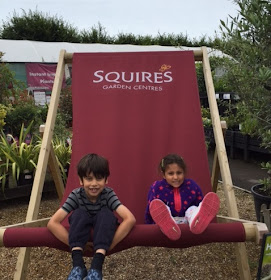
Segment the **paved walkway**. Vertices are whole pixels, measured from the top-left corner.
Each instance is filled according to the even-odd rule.
[[[228,158],[233,184],[236,186],[250,191],[251,187],[256,184],[259,183],[259,179],[261,179],[267,176],[267,171],[262,169],[261,170],[260,162],[265,162],[271,159],[265,155],[256,153],[252,155],[247,162],[242,159],[242,155],[237,155],[235,159]],[[209,166],[212,167],[213,155],[213,151],[208,152]],[[228,156],[229,158],[229,153]]]

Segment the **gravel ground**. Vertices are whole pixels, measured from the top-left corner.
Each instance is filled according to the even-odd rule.
[[[104,280],[132,280],[136,279],[145,280],[170,280],[182,280],[215,279],[232,280],[239,279],[239,275],[236,261],[234,245],[229,243],[214,244],[216,243],[184,249],[176,249],[148,247],[135,247],[106,257],[103,273],[104,275]],[[57,280],[66,279],[71,267],[71,258],[69,253],[49,248],[33,248],[31,251],[31,262],[28,267],[28,273],[27,280],[44,279]],[[0,206],[0,226],[22,222],[24,221],[26,214],[28,203],[27,199],[19,199],[1,202]],[[0,280],[12,280],[17,260],[18,248],[6,248],[0,247]],[[237,189],[236,194],[240,218],[256,221],[252,195]],[[56,194],[52,193],[43,195],[43,197],[40,209],[40,218],[50,217],[55,211],[59,204]],[[260,254],[260,246],[250,242],[246,243],[251,271],[252,279],[256,279],[258,265]],[[218,193],[221,200],[221,207],[220,214],[227,215],[223,193],[219,186]],[[86,264],[89,264],[91,260],[86,258]]]

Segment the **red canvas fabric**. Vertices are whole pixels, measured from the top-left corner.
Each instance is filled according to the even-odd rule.
[[[153,181],[161,178],[158,172],[158,164],[162,157],[169,153],[177,153],[183,156],[188,166],[188,177],[193,178],[201,187],[205,193],[211,190],[207,154],[205,145],[193,52],[177,52],[127,53],[100,53],[74,54],[73,59],[72,85],[73,105],[73,150],[71,167],[67,187],[68,192],[78,186],[79,182],[75,171],[77,162],[85,153],[98,153],[109,159],[111,172],[108,185],[114,189],[122,202],[135,214],[138,223],[143,223],[148,190]]]
[[[243,225],[239,223],[224,224],[212,223],[208,227],[202,234],[194,236],[191,232],[188,225],[179,225],[182,233],[180,240],[173,241],[167,238],[156,225],[136,225],[126,238],[119,243],[109,254],[111,254],[130,248],[137,246],[149,246],[173,248],[184,248],[216,242],[245,242],[245,233]],[[6,230],[4,237],[4,243],[6,247],[39,247],[44,246],[59,249],[65,251],[69,251],[69,247],[58,240],[45,228],[10,228]],[[93,256],[89,253],[86,253],[87,256]]]

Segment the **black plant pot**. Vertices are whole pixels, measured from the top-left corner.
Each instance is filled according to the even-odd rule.
[[[19,174],[19,179],[17,181],[17,186],[30,185],[32,185],[34,180],[34,176],[33,172],[27,172]]]
[[[256,214],[257,220],[259,223],[261,220],[261,207],[264,203],[268,209],[271,202],[271,196],[268,196],[260,193],[259,189],[264,185],[262,184],[257,184],[253,186],[252,185],[251,190],[252,194],[254,198],[254,202]]]

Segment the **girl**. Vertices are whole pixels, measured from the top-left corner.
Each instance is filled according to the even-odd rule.
[[[147,224],[151,224],[156,223],[167,237],[172,240],[176,240],[180,238],[181,234],[181,230],[177,224],[188,223],[190,227],[191,232],[195,234],[199,234],[203,232],[216,215],[219,209],[220,202],[218,196],[212,192],[207,193],[204,198],[200,187],[191,179],[185,178],[186,169],[186,165],[182,157],[176,154],[169,154],[162,159],[159,165],[159,168],[163,175],[163,180],[154,182],[150,188],[148,195],[148,203],[145,215],[145,220]]]

